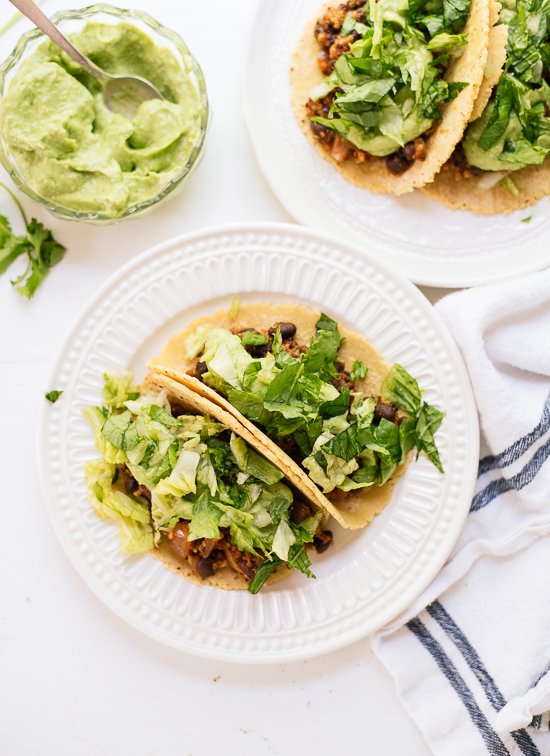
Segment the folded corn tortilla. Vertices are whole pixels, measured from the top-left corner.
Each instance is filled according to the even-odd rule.
[[[148,366],[155,376],[166,376],[181,384],[199,396],[206,402],[204,412],[227,424],[220,414],[220,410],[233,416],[239,423],[239,433],[261,453],[285,472],[287,477],[309,501],[335,518],[344,528],[355,529],[362,528],[389,503],[396,480],[402,475],[410,460],[396,469],[391,480],[380,486],[352,491],[340,502],[331,502],[295,461],[278,447],[276,443],[233,407],[227,399],[199,380],[186,373],[196,365],[197,359],[187,359],[185,341],[196,332],[198,327],[216,327],[229,329],[237,325],[259,329],[268,329],[277,322],[291,322],[297,326],[295,341],[300,345],[309,345],[311,336],[316,332],[315,325],[321,315],[319,311],[313,312],[301,305],[257,303],[253,304],[242,304],[236,319],[230,317],[227,310],[218,310],[214,315],[201,317],[188,325],[186,329],[172,338],[168,343],[160,356],[150,360]],[[339,324],[340,334],[346,339],[340,348],[338,357],[349,369],[355,360],[362,360],[369,368],[366,378],[355,381],[357,390],[369,395],[379,396],[381,385],[390,369],[376,348],[362,335],[348,330]],[[245,430],[254,438],[254,442],[245,434]]]
[[[331,163],[345,179],[374,193],[405,194],[432,181],[441,168],[447,161],[461,138],[470,118],[481,84],[487,59],[489,23],[489,0],[472,0],[468,20],[462,32],[468,35],[468,43],[460,57],[449,64],[445,76],[446,81],[464,81],[470,83],[455,99],[446,105],[442,119],[436,123],[427,143],[427,155],[424,161],[416,160],[406,172],[399,176],[393,175],[386,167],[386,157],[373,157],[369,162],[358,165],[351,159],[338,163],[313,135],[305,106],[312,88],[322,82],[325,78],[317,62],[320,46],[314,35],[315,22],[330,8],[336,6],[335,2],[327,2],[307,24],[292,56],[290,73],[292,106],[301,129],[323,158]]]
[[[511,178],[518,191],[518,197],[498,183],[489,188],[484,187],[484,181],[489,173],[456,180],[453,170],[441,170],[433,182],[426,185],[422,190],[427,196],[440,202],[453,209],[468,210],[476,214],[488,215],[495,214],[505,214],[528,207],[550,193],[550,154],[541,165],[530,165],[511,173]],[[501,5],[493,0],[490,4],[490,26],[488,42],[488,56],[480,91],[470,118],[470,123],[480,117],[489,101],[494,87],[498,84],[507,58],[506,47],[508,36],[508,28],[507,24],[495,25]]]
[[[260,451],[255,437],[230,414],[217,407],[198,394],[191,391],[181,384],[163,375],[148,375],[141,384],[146,390],[158,391],[167,390],[169,399],[173,399],[189,414],[211,415]],[[194,572],[187,560],[176,553],[172,547],[170,539],[163,533],[157,547],[150,551],[151,555],[162,562],[166,568],[197,585],[206,585],[227,590],[246,590],[249,584],[246,580],[228,565],[215,571],[211,577],[203,578]],[[269,585],[291,574],[293,570],[286,563],[281,565],[269,576],[264,585]]]

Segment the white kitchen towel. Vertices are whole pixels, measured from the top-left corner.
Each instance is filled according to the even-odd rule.
[[[411,608],[374,637],[375,652],[395,679],[401,699],[436,756],[550,756],[550,410],[550,269],[524,278],[450,294],[435,306],[452,334],[466,362],[478,406],[484,446],[475,493],[465,527],[454,550],[442,571]]]

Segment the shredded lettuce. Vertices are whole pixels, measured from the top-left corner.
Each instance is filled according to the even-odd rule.
[[[470,0],[446,0],[427,3],[422,0],[368,0],[368,24],[358,24],[348,15],[339,34],[348,29],[362,36],[351,45],[350,52],[342,54],[336,61],[332,73],[310,92],[310,98],[317,100],[335,92],[328,117],[314,116],[312,120],[334,131],[360,149],[381,157],[391,154],[408,142],[426,132],[442,114],[441,106],[455,98],[468,83],[464,82],[448,82],[443,78],[444,70],[450,59],[461,54],[466,43],[465,35],[458,33],[464,25],[470,8]]]
[[[154,548],[162,533],[171,530],[181,519],[189,522],[189,539],[220,539],[222,527],[238,550],[264,559],[250,590],[255,593],[279,563],[291,562],[307,575],[310,565],[302,545],[312,541],[322,515],[319,511],[298,527],[290,520],[294,493],[282,481],[285,474],[234,433],[226,441],[226,426],[206,416],[172,415],[166,392],[133,391],[132,376],[126,372],[122,377],[106,373],[107,395],[111,405],[86,408],[84,413],[93,426],[97,446],[104,458],[86,462],[85,469],[89,497],[98,515],[118,522],[121,553],[136,553]],[[127,493],[128,472],[138,484],[136,494]],[[226,347],[228,341],[222,337],[216,343]]]
[[[540,165],[550,152],[550,115],[548,111],[548,73],[550,66],[550,3],[546,0],[519,0],[506,10],[509,15],[505,69],[482,115],[468,129],[464,138],[464,146],[467,158],[471,164],[488,171],[516,170],[526,165]],[[520,193],[508,174],[501,182],[502,186],[516,196]]]

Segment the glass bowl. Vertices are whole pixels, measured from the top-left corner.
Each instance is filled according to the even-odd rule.
[[[82,221],[97,225],[106,225],[146,215],[162,203],[175,196],[183,187],[187,179],[200,162],[203,156],[209,117],[209,109],[204,78],[200,67],[179,35],[156,21],[147,13],[135,10],[126,10],[100,3],[79,10],[61,11],[53,15],[51,19],[66,35],[81,31],[87,21],[114,23],[121,21],[132,24],[146,33],[157,46],[169,49],[189,76],[197,92],[201,108],[199,134],[185,165],[155,197],[128,207],[120,216],[112,217],[103,212],[81,212],[66,207],[37,193],[30,185],[7,146],[0,137],[0,161],[14,182],[25,196],[46,208],[55,216],[64,220]],[[22,36],[11,55],[0,67],[0,99],[4,96],[13,77],[23,62],[33,54],[46,37],[39,29],[33,29]]]

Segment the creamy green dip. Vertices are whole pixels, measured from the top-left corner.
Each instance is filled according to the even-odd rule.
[[[495,144],[487,150],[483,150],[477,143],[487,124],[495,106],[495,102],[491,101],[487,106],[480,117],[468,129],[463,141],[463,145],[467,160],[472,165],[487,171],[514,171],[523,168],[525,164],[508,162],[500,159],[506,140],[516,138],[522,133],[522,128],[516,113],[511,113],[509,124],[505,132]]]
[[[198,95],[187,72],[183,70],[170,50],[159,47],[142,31],[131,24],[121,23],[114,25],[88,23],[81,33],[69,35],[77,48],[108,73],[138,75],[152,82],[167,100],[143,101],[132,121],[107,109],[95,81],[53,43],[48,40],[20,67],[0,105],[0,133],[30,185],[38,194],[68,208],[85,213],[100,212],[114,218],[121,216],[127,208],[156,197],[185,165],[199,134],[201,108]]]

